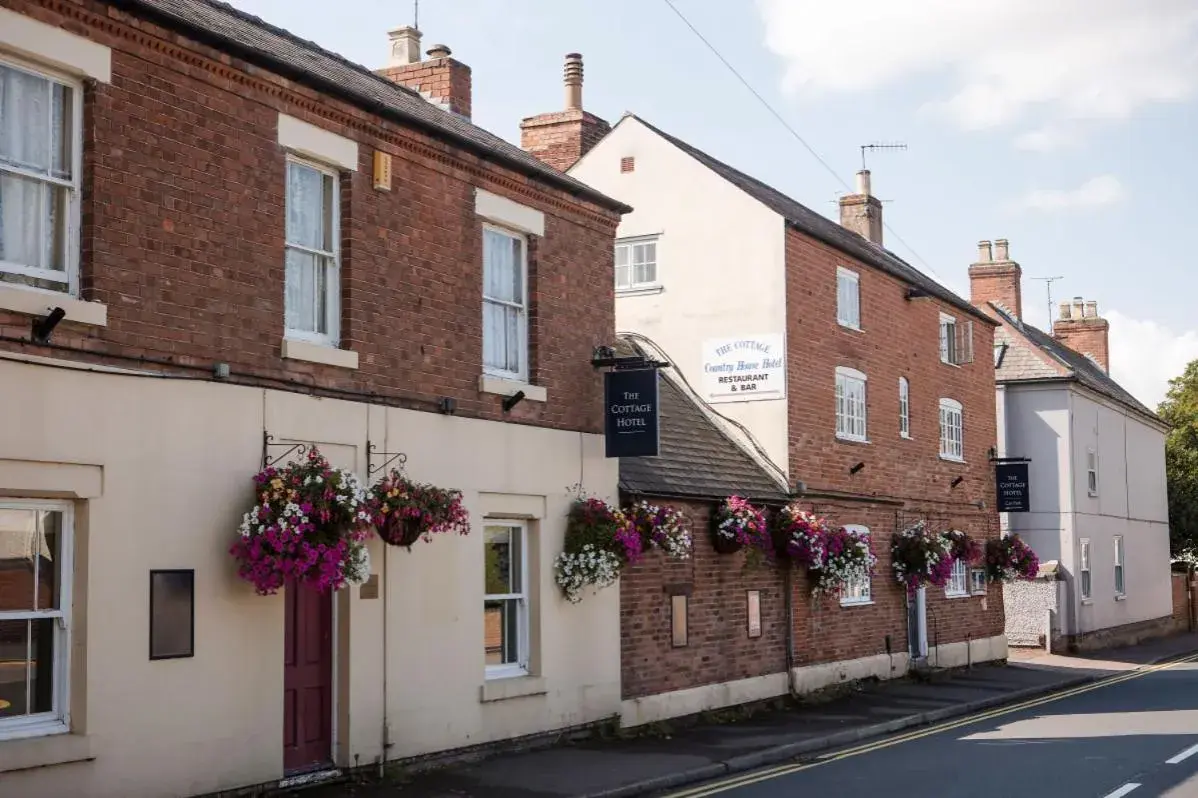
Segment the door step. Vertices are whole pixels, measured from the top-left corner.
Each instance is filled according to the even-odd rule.
[[[310,786],[323,783],[337,779],[343,774],[339,768],[326,768],[293,775],[280,780],[278,784],[278,789],[290,789]]]

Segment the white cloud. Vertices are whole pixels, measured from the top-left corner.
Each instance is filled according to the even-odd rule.
[[[1014,211],[1025,210],[1036,210],[1048,212],[1058,212],[1101,207],[1119,203],[1125,198],[1125,191],[1120,181],[1114,175],[1102,175],[1091,179],[1074,189],[1037,189],[1031,191],[1011,204],[1010,209]]]
[[[1075,143],[1076,135],[1060,126],[1051,125],[1025,132],[1015,138],[1014,145],[1019,149],[1038,152],[1050,152],[1060,150]]]
[[[757,0],[766,30],[766,46],[785,61],[784,89],[806,93],[863,91],[896,84],[917,76],[946,77],[952,84],[947,94],[928,98],[928,109],[945,115],[964,129],[978,129],[1029,122],[1052,129],[1055,122],[1125,118],[1146,103],[1180,101],[1198,89],[1198,5],[1191,0],[962,0],[856,0],[850,3],[825,3],[812,0]],[[1049,139],[1033,136],[1022,141],[1043,146]]]
[[[1111,376],[1142,402],[1154,410],[1166,394],[1169,379],[1181,375],[1188,363],[1198,357],[1198,332],[1193,330],[1178,334],[1155,322],[1134,319],[1115,310],[1104,313],[1110,324],[1109,336]]]

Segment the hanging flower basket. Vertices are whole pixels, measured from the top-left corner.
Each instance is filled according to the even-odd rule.
[[[564,550],[555,560],[555,580],[571,603],[579,603],[587,586],[597,590],[610,585],[616,581],[624,564],[637,561],[641,556],[643,545],[641,535],[621,512],[598,498],[580,498],[572,505],[567,522]]]
[[[825,553],[823,561],[819,568],[809,568],[809,576],[813,582],[812,595],[841,595],[850,582],[863,580],[871,575],[876,565],[877,559],[870,549],[870,534],[839,527],[829,529],[825,537]]]
[[[944,587],[951,577],[953,565],[952,542],[948,536],[933,532],[924,521],[918,521],[895,535],[892,541],[891,559],[896,579],[907,587],[908,594],[914,594],[921,587],[928,584]]]
[[[959,530],[951,530],[944,533],[944,537],[948,540],[950,548],[950,556],[955,560],[960,560],[968,565],[976,562],[982,558],[982,549],[976,540],[966,532]]]
[[[830,528],[826,519],[818,517],[793,505],[787,505],[776,515],[774,527],[774,542],[779,554],[788,557],[794,564],[811,569],[821,567],[825,559],[827,538]]]
[[[693,544],[691,534],[685,523],[685,519],[681,512],[672,507],[653,505],[640,501],[625,509],[624,514],[627,520],[634,528],[641,539],[642,549],[657,548],[664,552],[667,556],[678,559],[686,559],[690,557]]]
[[[256,497],[254,506],[244,515],[238,537],[229,550],[238,563],[238,575],[255,585],[256,592],[262,595],[275,594],[289,579],[324,592],[337,590],[349,584],[361,584],[369,575],[369,559],[365,543],[370,531],[371,515],[366,505],[366,493],[356,475],[346,469],[335,470],[314,446],[304,459],[280,468],[268,467],[254,477]]]
[[[1034,551],[1015,533],[1004,538],[988,540],[985,545],[984,564],[988,579],[995,581],[1012,582],[1018,580],[1031,580],[1037,577],[1039,570],[1039,560]]]
[[[433,534],[448,533],[469,534],[469,516],[462,502],[462,492],[413,481],[395,468],[369,490],[368,505],[372,520],[379,535],[388,544],[410,548],[420,538],[430,541]]]
[[[725,554],[733,553],[747,547],[751,556],[763,554],[772,555],[772,540],[764,512],[740,496],[732,496],[726,500],[712,517],[712,533],[713,545],[717,552]]]

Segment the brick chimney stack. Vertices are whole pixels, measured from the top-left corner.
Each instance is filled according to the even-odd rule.
[[[472,76],[468,66],[451,57],[452,53],[447,46],[438,44],[428,50],[429,61],[421,60],[420,50],[422,33],[414,27],[406,26],[389,32],[391,44],[388,66],[375,72],[379,75],[416,91],[427,100],[443,109],[467,119],[471,117]]]
[[[990,301],[1002,306],[1017,319],[1022,318],[1021,289],[1021,266],[1009,258],[1009,245],[1007,239],[998,239],[992,243],[986,239],[978,243],[978,260],[969,267],[971,302],[980,306]]]
[[[857,193],[842,196],[839,201],[841,225],[847,229],[852,230],[873,243],[882,246],[883,240],[882,203],[871,193],[871,173],[864,169],[856,173]]]
[[[1075,297],[1072,301],[1060,303],[1060,317],[1053,325],[1053,335],[1058,340],[1075,351],[1088,356],[1099,364],[1103,371],[1109,373],[1109,323],[1098,315],[1097,302],[1092,300],[1086,301],[1081,297]]]
[[[542,114],[524,119],[521,123],[521,146],[532,155],[560,171],[566,171],[606,135],[611,129],[610,124],[583,109],[582,91],[583,87],[583,60],[579,53],[570,53],[565,58],[564,73],[565,107],[563,111]]]

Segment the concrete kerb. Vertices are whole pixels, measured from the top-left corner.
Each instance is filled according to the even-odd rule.
[[[1060,680],[1051,684],[1027,688],[1000,695],[895,719],[891,721],[854,728],[823,737],[773,747],[734,757],[724,761],[615,788],[587,793],[578,798],[631,798],[669,789],[686,786],[769,765],[781,763],[805,754],[827,750],[911,728],[933,724],[945,720],[1070,689],[1106,678],[1107,674],[1086,674]],[[1145,663],[1141,668],[1171,657],[1163,657],[1153,663]]]

